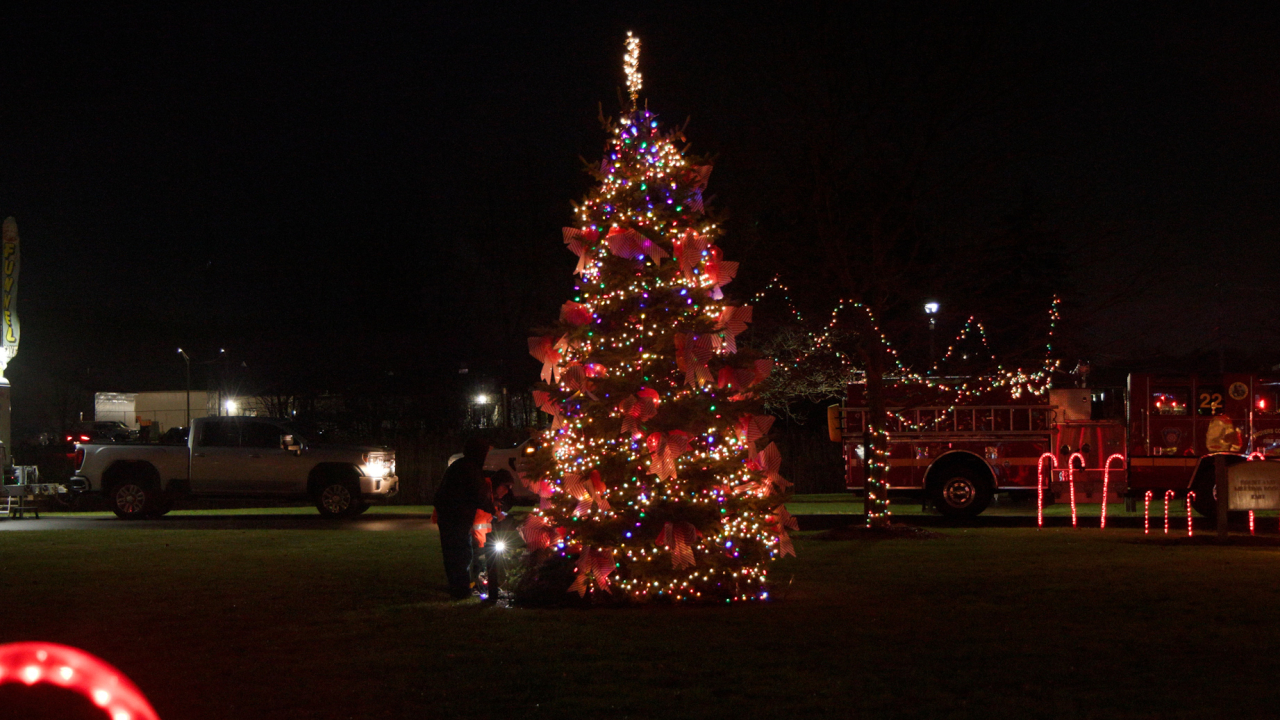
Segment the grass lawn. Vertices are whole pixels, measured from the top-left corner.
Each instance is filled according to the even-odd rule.
[[[0,597],[5,613],[0,642],[41,639],[83,647],[123,669],[146,692],[163,718],[352,718],[1019,717],[1263,717],[1280,707],[1280,543],[1274,534],[1254,545],[1215,546],[1207,537],[1146,538],[1132,530],[951,529],[930,540],[828,541],[806,532],[797,542],[798,557],[775,564],[775,603],[728,607],[666,607],[592,611],[500,609],[447,600],[435,531],[204,530],[131,526],[117,530],[0,532]]]

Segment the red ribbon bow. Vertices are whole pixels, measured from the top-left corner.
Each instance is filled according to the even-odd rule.
[[[714,351],[713,344],[710,336],[701,336],[678,333],[674,335],[677,365],[679,369],[685,372],[687,384],[693,387],[697,387],[703,383],[709,383],[716,382],[707,364]]]
[[[704,273],[708,280],[704,280],[704,285],[709,281],[712,286],[711,296],[715,299],[723,298],[722,286],[726,285],[734,279],[739,265],[737,261],[726,261],[722,259],[722,251],[717,246],[710,246],[708,250],[708,257],[704,265]]]
[[[574,391],[583,393],[594,400],[597,399],[593,392],[593,384],[589,379],[589,371],[580,364],[574,363],[564,370],[562,374],[562,378],[564,386]]]
[[[667,479],[676,477],[676,459],[689,450],[691,438],[689,433],[677,429],[666,433],[658,432],[650,434],[646,439],[646,447],[650,455],[648,472],[656,475],[661,479]]]
[[[568,301],[562,305],[560,312],[560,320],[571,325],[580,327],[591,323],[593,316],[592,311],[584,305],[573,301]]]
[[[660,399],[657,391],[649,388],[643,388],[635,395],[628,396],[618,405],[622,416],[621,433],[633,437],[640,434],[640,424],[656,415]]]
[[[585,271],[587,260],[586,250],[599,239],[599,233],[593,229],[584,230],[575,228],[565,227],[563,231],[564,241],[569,250],[578,256],[579,260],[573,274],[581,274]]]
[[[736,437],[741,444],[747,446],[749,454],[755,454],[755,442],[766,436],[775,420],[774,416],[744,414],[738,418],[735,428]]]
[[[772,529],[777,533],[781,557],[795,554],[793,545],[787,530],[798,530],[798,523],[783,505],[779,505],[775,512],[766,518],[766,522],[770,523]]]
[[[603,496],[607,490],[598,471],[594,470],[585,478],[575,473],[569,473],[565,475],[563,483],[564,491],[579,501],[573,515],[583,515],[590,511],[591,505],[595,504],[600,510],[607,511],[611,509],[607,499]]]
[[[659,264],[661,259],[669,257],[668,253],[660,246],[640,233],[632,229],[626,229],[614,226],[605,238],[613,254],[628,259],[639,259],[648,256],[655,264]]]
[[[768,482],[776,487],[779,492],[783,492],[792,484],[780,475],[781,456],[775,443],[770,443],[764,450],[750,457],[747,462],[747,467],[764,473]]]
[[[529,550],[534,551],[540,550],[550,547],[557,538],[563,534],[561,529],[554,528],[540,515],[536,513],[531,513],[520,528],[519,532]]]
[[[578,559],[578,574],[574,583],[570,586],[569,591],[577,591],[581,597],[588,591],[591,579],[600,589],[607,589],[610,583],[608,577],[615,569],[614,548],[585,548]]]
[[[693,566],[696,562],[693,552],[693,546],[697,540],[697,530],[690,522],[666,522],[658,538],[658,543],[664,546],[671,552],[673,567],[677,569]]]
[[[717,349],[727,353],[736,353],[736,335],[746,330],[748,325],[752,320],[752,306],[726,306],[721,312],[717,319],[716,329],[720,334],[713,336],[716,341]]]
[[[681,236],[675,239],[674,244],[675,255],[683,275],[691,282],[696,282],[694,270],[702,260],[702,254],[709,244],[709,239],[689,229]]]
[[[565,347],[563,338],[557,341],[550,336],[528,338],[529,353],[537,360],[543,363],[541,375],[542,381],[550,384],[554,380],[558,381],[560,376],[558,364],[562,358],[561,350]]]
[[[564,423],[564,417],[560,406],[551,393],[547,391],[539,390],[533,390],[533,396],[534,400],[539,409],[553,416],[552,430],[558,430]]]

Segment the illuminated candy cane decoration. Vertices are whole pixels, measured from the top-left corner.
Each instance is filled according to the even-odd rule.
[[[1164,512],[1165,526],[1164,531],[1166,535],[1169,533],[1169,512],[1170,500],[1177,496],[1172,489],[1166,491],[1164,498]]]
[[[1149,534],[1149,510],[1153,495],[1152,491],[1148,490],[1144,496],[1144,534]]]
[[[30,686],[42,681],[77,692],[104,710],[112,720],[159,720],[159,717],[141,692],[123,673],[96,657],[73,647],[43,642],[27,642],[0,645],[0,685],[12,682],[20,682]]]
[[[1265,455],[1258,451],[1253,451],[1248,454],[1247,461],[1251,462],[1256,460],[1265,461]],[[1253,510],[1249,510],[1248,516],[1249,522],[1249,528],[1251,536],[1255,534],[1255,516]]]
[[[1044,488],[1048,486],[1048,481],[1042,482],[1044,462],[1047,458],[1050,461],[1051,471],[1056,467],[1056,456],[1052,453],[1046,452],[1041,455],[1037,464],[1037,517],[1038,527],[1043,527],[1043,510]]]
[[[1077,526],[1077,511],[1075,498],[1074,481],[1074,461],[1077,457],[1081,460],[1082,468],[1087,463],[1082,453],[1076,452],[1071,455],[1068,460],[1068,473],[1069,493],[1073,528]]]
[[[1191,511],[1195,495],[1194,491],[1189,491],[1186,497],[1187,528],[1188,536],[1189,537],[1193,536],[1193,520]]]
[[[1101,520],[1100,529],[1105,529],[1106,523],[1106,514],[1109,484],[1109,471],[1113,460],[1119,460],[1123,467],[1124,455],[1117,453],[1112,455],[1107,458],[1104,464],[1104,483],[1101,514]]]

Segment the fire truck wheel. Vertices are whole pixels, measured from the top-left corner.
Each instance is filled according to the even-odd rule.
[[[962,467],[956,467],[945,473],[942,480],[933,486],[932,499],[934,506],[944,515],[956,517],[971,517],[980,514],[990,503],[993,493],[991,482],[974,469]]]

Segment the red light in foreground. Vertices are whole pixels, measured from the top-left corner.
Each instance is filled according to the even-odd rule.
[[[19,682],[29,685],[45,682],[78,692],[105,710],[112,720],[160,720],[145,697],[131,681],[118,670],[94,656],[72,647],[52,643],[28,642],[0,645],[0,685],[11,682]]]

